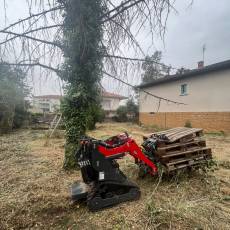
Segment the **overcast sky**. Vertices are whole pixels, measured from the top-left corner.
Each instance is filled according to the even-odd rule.
[[[164,43],[156,37],[155,40],[155,46],[148,51],[149,43],[149,39],[145,39],[145,35],[144,33],[139,37],[141,38],[140,43],[146,53],[150,55],[154,53],[155,50],[161,50],[163,53],[163,62],[177,68],[182,67],[193,68],[197,68],[197,62],[202,59],[202,46],[206,44],[205,61],[205,65],[207,65],[230,59],[230,0],[194,0],[193,5],[189,7],[189,0],[176,0],[175,8],[177,9],[178,13],[172,11],[168,19],[167,30]],[[9,3],[7,8],[9,23],[15,21],[28,15],[28,11],[25,2],[27,0],[5,0]],[[60,92],[58,82],[45,82],[47,83],[41,82],[36,85],[36,94],[56,93]],[[0,27],[3,28],[5,26],[3,10],[3,0],[0,0]],[[116,87],[109,87],[109,83],[105,84],[106,88],[116,91]],[[47,86],[51,84],[51,88]]]
[[[230,0],[194,0],[193,5],[188,8],[188,1],[180,0],[176,0],[176,9],[178,10],[179,14],[172,13],[169,18],[167,28],[167,33],[165,41],[165,48],[163,50],[164,61],[169,64],[171,64],[176,67],[184,66],[190,68],[195,68],[197,64],[197,61],[202,60],[202,48],[203,44],[206,44],[205,62],[206,65],[230,59]],[[163,47],[162,43],[158,42],[158,47]]]

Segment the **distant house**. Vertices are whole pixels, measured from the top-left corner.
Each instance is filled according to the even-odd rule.
[[[106,117],[109,118],[110,118],[116,115],[116,111],[120,104],[121,100],[127,99],[128,98],[121,95],[116,94],[104,91],[102,91],[102,107],[103,109],[106,113]]]
[[[32,107],[31,111],[35,113],[53,113],[59,110],[60,108],[60,102],[61,96],[57,95],[44,95],[40,96],[34,96],[33,98]],[[109,117],[113,117],[116,113],[116,111],[120,104],[120,101],[127,98],[123,96],[117,94],[111,93],[104,91],[102,91],[102,107],[103,109],[106,113],[106,117],[111,118]]]
[[[34,96],[33,98],[32,107],[31,111],[35,113],[53,113],[59,110],[60,108],[60,102],[61,96],[57,95],[44,95],[40,96]]]
[[[202,62],[199,63],[198,68],[182,74],[171,75],[139,86],[140,90],[139,106],[139,118],[140,122],[146,125],[157,125],[160,127],[167,128],[179,126],[183,126],[187,123],[191,123],[192,127],[199,127],[203,128],[207,131],[230,131],[230,60],[222,62],[204,67]],[[143,90],[147,91],[156,95],[164,97],[174,101],[185,103],[187,105],[178,105],[162,100],[160,101],[145,93]]]

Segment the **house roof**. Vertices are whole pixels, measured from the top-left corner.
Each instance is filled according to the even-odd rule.
[[[123,99],[127,99],[127,97],[113,93],[108,92],[104,91],[102,93],[102,97],[113,98],[117,98],[122,100]]]
[[[113,98],[117,98],[122,100],[123,99],[127,99],[127,97],[117,94],[104,91],[102,93],[102,97]],[[60,99],[63,97],[59,95],[41,95],[39,96],[34,96],[34,98],[41,99]]]
[[[34,98],[43,99],[60,99],[63,97],[59,95],[41,95],[39,96],[33,96]]]
[[[174,81],[191,77],[195,77],[208,73],[221,70],[230,69],[230,60],[225,61],[221,62],[206,66],[200,69],[196,69],[190,70],[190,71],[183,74],[180,74],[168,75],[162,78],[152,81],[148,83],[140,84],[142,85],[137,86],[137,88],[144,88],[160,84],[168,82]]]

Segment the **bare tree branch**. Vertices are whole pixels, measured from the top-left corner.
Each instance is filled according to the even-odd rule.
[[[44,40],[37,38],[25,35],[27,33],[23,34],[19,34],[14,32],[8,31],[1,31],[1,33],[12,35],[14,35],[18,37],[22,37],[36,41],[46,44],[56,46],[60,48],[61,50],[63,47],[61,45],[56,42],[52,42],[50,41]],[[1,44],[0,42],[0,45],[4,44],[6,42],[2,42]]]
[[[44,15],[50,12],[52,12],[58,10],[64,9],[64,6],[60,5],[60,6],[55,7],[44,11],[36,14],[31,14],[30,16],[20,20],[17,22],[11,24],[7,27],[1,30],[1,31],[5,31],[12,27],[13,27],[23,22],[30,20],[32,18],[37,17],[41,15]]]
[[[135,58],[125,57],[113,55],[104,55],[102,56],[112,58],[125,60],[132,61],[147,62],[149,62],[154,63],[162,66],[165,67],[173,69],[177,69],[178,68],[174,68],[170,66],[168,66],[162,63],[152,60],[148,60],[141,58],[143,59],[139,58]]]
[[[117,9],[121,8],[122,9],[110,17],[108,17],[104,20],[102,20],[102,23],[109,22],[107,21],[111,20],[119,15],[123,12],[136,5],[140,3],[146,1],[144,0],[138,0],[128,6],[124,7],[122,7],[123,3],[119,6],[112,10],[111,12],[115,11],[116,9],[117,8]],[[132,0],[128,0],[126,3],[126,4],[132,2]]]
[[[162,97],[158,96],[147,91],[142,89],[139,89],[142,91],[151,96],[160,100],[164,100],[164,101],[173,103],[179,105],[185,105],[187,104],[175,101]],[[104,71],[102,71],[102,73],[108,76],[109,76],[109,77],[121,82],[126,85],[133,88],[134,90],[137,89],[138,89],[138,87],[131,84],[122,80],[119,78],[108,73]]]
[[[128,82],[133,81],[132,83],[139,82],[141,76],[140,74],[142,62],[146,60],[140,57],[146,56],[145,52],[142,48],[137,36],[143,32],[146,33],[146,24],[152,36],[152,45],[154,35],[158,32],[164,36],[165,29],[165,25],[169,11],[174,7],[170,4],[170,0],[124,0],[119,2],[112,0],[103,0],[102,3],[105,9],[104,13],[99,18],[104,34],[101,48],[104,55],[104,67],[107,72],[112,72],[116,76],[120,76]],[[63,26],[63,20],[59,13],[65,8],[65,1],[33,0],[27,0],[30,16],[16,22],[1,30],[0,33],[7,34],[0,42],[0,54],[3,60],[15,63],[21,63],[21,66],[36,67],[45,68],[45,65],[52,68],[46,68],[55,72],[60,72],[51,66],[58,66],[63,57],[62,53],[63,45],[57,41],[62,41],[63,35],[62,24]],[[133,58],[126,57],[127,50],[131,54]],[[35,8],[39,13],[33,14]],[[165,67],[163,63],[155,63]],[[51,8],[47,10],[47,5]],[[57,3],[61,5],[56,6]]]
[[[5,41],[0,43],[0,45],[2,45],[19,37],[23,37],[23,36],[28,34],[30,33],[37,32],[41,30],[51,29],[54,28],[61,27],[64,25],[62,24],[58,24],[56,25],[46,26],[30,30],[21,34],[15,35],[15,36],[5,40]],[[9,31],[1,31],[0,29],[0,33],[6,33]]]
[[[102,15],[100,19],[102,20],[102,19],[106,17],[107,19],[109,15],[115,11],[118,11],[126,5],[135,0],[126,0],[128,1],[121,2],[121,4],[116,7],[113,3],[110,2],[110,3],[114,8],[111,10]],[[143,1],[145,0],[141,0]]]
[[[14,63],[0,62],[0,65],[15,66],[27,67],[26,66],[32,67],[39,66],[46,69],[50,70],[58,74],[60,74],[61,70],[55,68],[51,66],[46,65],[38,62],[24,63]]]

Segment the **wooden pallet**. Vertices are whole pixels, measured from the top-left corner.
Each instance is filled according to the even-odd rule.
[[[183,143],[188,142],[194,139],[194,138],[201,137],[203,134],[203,130],[199,128],[193,128],[181,127],[177,127],[179,128],[175,128],[163,131],[150,134],[143,137],[145,139],[149,137],[155,137],[164,136],[165,138],[166,139],[160,142],[159,143],[159,147],[163,146],[162,147],[172,143]]]
[[[176,150],[178,151],[172,151],[162,155],[163,154],[156,154],[157,157],[160,162],[165,168],[167,172],[174,171],[174,170],[189,167],[196,165],[207,163],[207,159],[208,160],[212,158],[211,149],[206,147],[192,147],[185,151]]]
[[[191,148],[186,151],[174,151],[164,155],[160,155],[156,153],[156,155],[158,159],[161,163],[166,163],[174,161],[181,159],[191,159],[197,156],[204,155],[211,155],[211,149],[206,147],[194,147],[192,148]]]
[[[162,164],[164,165],[167,172],[170,172],[179,169],[192,167],[204,164],[207,164],[207,160],[208,160],[212,159],[211,155],[204,155],[200,156],[195,157],[197,158],[189,159],[185,159],[177,162],[173,162],[166,164]]]
[[[196,162],[191,163],[193,164],[188,164],[184,163],[186,164],[175,165],[163,168],[165,169],[165,172],[169,173],[177,170],[182,169],[188,168],[195,167],[203,165],[207,163],[207,160],[200,160]]]
[[[171,152],[178,151],[185,151],[193,147],[206,147],[206,141],[204,139],[198,138],[199,139],[195,139],[185,142],[179,143],[175,143],[162,146],[158,147],[157,151],[157,155],[165,155]]]
[[[170,172],[175,170],[189,167],[193,166],[197,166],[208,162],[206,161],[212,158],[211,148],[206,147],[206,141],[200,137],[203,136],[203,130],[198,128],[193,128],[179,127],[163,131],[150,134],[144,138],[149,138],[149,137],[158,139],[157,146],[157,151],[155,155],[157,159],[164,167],[167,172]]]

